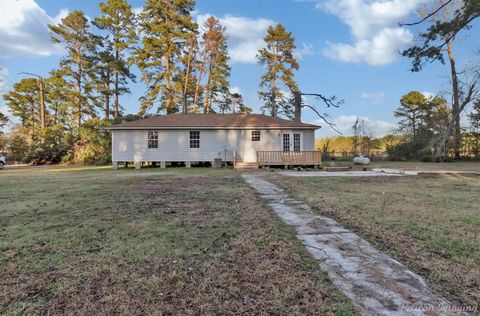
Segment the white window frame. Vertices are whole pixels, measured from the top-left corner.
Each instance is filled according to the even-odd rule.
[[[149,130],[147,133],[147,148],[150,149],[158,149],[158,131],[156,130]]]
[[[261,131],[259,130],[252,130],[251,133],[251,141],[256,142],[262,141],[261,140]]]
[[[189,131],[189,137],[190,143],[189,141],[190,149],[196,149],[200,148],[200,143],[201,135],[200,131],[196,130],[191,130],[193,131]],[[197,135],[199,136],[196,136]]]

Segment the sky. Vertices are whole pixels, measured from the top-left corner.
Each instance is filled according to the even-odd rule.
[[[295,54],[300,64],[300,69],[294,75],[302,92],[337,96],[345,101],[340,108],[325,109],[321,102],[312,98],[306,99],[309,104],[328,114],[330,118],[344,134],[348,134],[356,117],[365,118],[376,132],[376,136],[382,136],[390,132],[396,123],[393,113],[402,95],[414,90],[430,94],[445,94],[448,89],[448,67],[439,63],[429,64],[422,72],[414,73],[409,71],[410,61],[398,53],[415,42],[415,31],[398,25],[402,22],[416,21],[416,11],[425,4],[428,0],[197,0],[193,18],[200,24],[212,15],[217,17],[226,28],[232,69],[230,81],[232,89],[242,94],[246,105],[252,107],[255,113],[260,113],[261,102],[258,98],[259,82],[264,69],[257,64],[255,57],[269,26],[280,22],[294,35],[297,47]],[[0,88],[2,94],[23,77],[18,73],[27,72],[48,76],[49,71],[57,66],[64,52],[62,47],[51,43],[47,24],[58,23],[69,11],[82,10],[91,19],[99,14],[98,0],[69,1],[65,0],[0,0]],[[467,66],[475,57],[473,53],[478,47],[479,29],[475,24],[472,30],[460,34],[456,41],[455,52],[460,67]],[[145,86],[139,81],[131,84],[131,95],[120,98],[128,113],[136,113],[139,108],[138,100],[145,92]],[[305,108],[302,114],[303,121],[322,125],[316,136],[333,136],[335,132],[318,119],[315,113]],[[140,10],[144,1],[130,0],[132,7]],[[4,101],[0,99],[0,112],[8,114]]]

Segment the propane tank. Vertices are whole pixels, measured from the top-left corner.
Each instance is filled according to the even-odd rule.
[[[367,157],[363,157],[365,156],[361,155],[357,157],[356,156],[353,160],[353,163],[356,165],[369,165],[370,163],[370,159]]]

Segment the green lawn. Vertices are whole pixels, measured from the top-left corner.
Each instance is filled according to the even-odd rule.
[[[480,298],[480,176],[442,175],[433,176],[429,175],[409,177],[334,178],[312,177],[288,177],[272,174],[270,178],[299,199],[306,201],[321,213],[334,218],[344,225],[355,230],[383,250],[389,253],[429,279],[434,287],[449,294],[452,298],[469,305],[479,305]]]
[[[153,169],[112,171],[103,167],[47,167],[11,169],[7,167],[0,176],[0,315],[29,314],[215,314],[340,315],[354,314],[351,304],[333,286],[296,239],[293,230],[285,225],[266,208],[234,170],[194,169]]]

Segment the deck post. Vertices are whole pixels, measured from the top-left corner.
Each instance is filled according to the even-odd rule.
[[[287,170],[288,169],[288,165],[284,165],[285,170]]]
[[[186,161],[185,164],[186,168],[191,168],[191,162],[190,161]]]
[[[141,168],[142,162],[140,161],[134,161],[134,166],[136,170],[140,170]]]
[[[112,166],[113,170],[118,170],[118,162],[116,161],[112,161]]]
[[[161,161],[160,163],[160,167],[163,169],[166,168],[166,162],[165,161]]]

